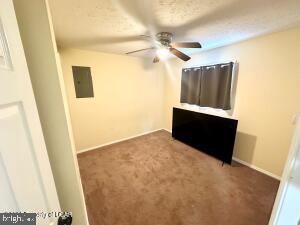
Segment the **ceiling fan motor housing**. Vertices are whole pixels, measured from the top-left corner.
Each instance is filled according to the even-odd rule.
[[[157,41],[159,41],[160,42],[162,46],[166,47],[170,47],[170,43],[171,45],[173,35],[171,33],[167,32],[159,32],[161,33],[157,33],[156,36]]]

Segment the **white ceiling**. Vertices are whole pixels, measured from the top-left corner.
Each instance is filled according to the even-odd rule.
[[[158,32],[163,31],[173,32],[175,41],[198,41],[203,45],[203,49],[209,49],[226,45],[267,33],[280,30],[300,24],[300,0],[49,0],[51,9],[56,37],[59,46],[64,47],[70,47],[107,52],[123,54],[126,52],[152,46],[152,40],[138,35],[146,34],[153,35]],[[182,49],[185,53],[189,54],[200,50],[186,49]],[[151,54],[145,52],[135,54],[138,56],[146,56]]]

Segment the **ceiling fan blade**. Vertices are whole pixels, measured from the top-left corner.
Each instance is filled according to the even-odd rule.
[[[149,35],[147,35],[141,34],[143,35],[139,35],[139,37],[144,38],[153,38]]]
[[[173,43],[171,44],[173,48],[200,48],[202,47],[200,43],[198,42],[175,42],[177,43]]]
[[[130,54],[142,51],[148,50],[155,49],[155,47],[149,47],[151,48],[146,48],[133,51],[125,53],[126,54]]]
[[[161,59],[157,56],[155,56],[154,60],[153,58],[153,63],[158,63],[160,60]]]
[[[182,52],[172,47],[169,49],[171,53],[184,61],[187,61],[191,59],[192,58]]]

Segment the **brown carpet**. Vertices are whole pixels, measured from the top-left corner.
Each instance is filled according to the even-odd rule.
[[[221,162],[182,143],[172,139],[170,134],[165,131],[159,131],[154,133],[95,150],[80,154],[78,158],[87,207],[90,225],[267,225],[279,183],[274,179],[239,164],[221,166]]]

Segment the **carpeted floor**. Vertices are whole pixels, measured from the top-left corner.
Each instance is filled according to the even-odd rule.
[[[274,179],[239,164],[221,166],[221,162],[182,143],[173,139],[167,131],[159,131],[154,133],[95,150],[84,153],[78,155],[80,170],[86,201],[90,225],[267,225],[279,183]]]

